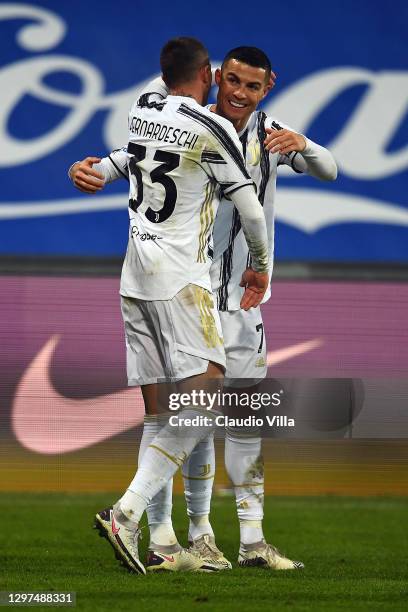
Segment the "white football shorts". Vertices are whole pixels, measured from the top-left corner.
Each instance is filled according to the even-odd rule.
[[[124,323],[127,357],[128,386],[172,382],[207,372],[209,361],[219,364],[225,369],[226,362],[224,348],[224,344],[219,316],[212,293],[198,286],[190,284],[181,290],[170,300],[147,301],[121,296],[121,306]]]
[[[219,312],[224,340],[226,359],[225,386],[236,387],[243,387],[255,385],[267,376],[266,350],[266,343],[261,311],[259,307],[246,311],[242,310]]]

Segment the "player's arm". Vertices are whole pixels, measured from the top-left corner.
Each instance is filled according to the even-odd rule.
[[[85,193],[94,194],[103,189],[106,183],[112,182],[120,178],[124,178],[128,180],[127,161],[127,152],[125,147],[111,152],[110,155],[104,158],[92,157],[88,157],[71,165],[68,172],[69,177],[76,188]]]
[[[245,287],[245,292],[240,305],[244,310],[258,306],[261,302],[266,291],[269,285],[268,263],[268,242],[265,218],[261,204],[256,196],[254,188],[250,185],[246,185],[229,194],[229,197],[239,212],[242,227],[249,250],[251,256],[252,264],[244,273],[241,281],[240,286]]]
[[[297,132],[288,127],[276,122],[272,122],[271,127],[266,128],[267,136],[264,142],[266,149],[273,153],[279,153],[279,160],[278,165],[284,164],[290,166],[295,172],[302,173],[306,173],[321,180],[332,181],[337,178],[337,165],[330,151]]]

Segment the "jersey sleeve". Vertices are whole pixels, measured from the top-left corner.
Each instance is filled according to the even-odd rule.
[[[105,183],[110,183],[118,179],[124,178],[129,181],[128,174],[127,160],[128,160],[127,148],[125,147],[112,151],[107,157],[103,158],[99,163],[92,166],[105,177]]]
[[[279,155],[278,165],[285,165],[289,166],[297,173],[306,173],[319,179],[324,180],[334,180],[337,176],[337,167],[334,159],[329,150],[314,142],[303,135],[306,141],[306,148],[301,152],[292,152],[288,154]],[[268,116],[265,126],[276,130],[287,129],[291,131],[296,132],[293,128]]]
[[[268,257],[268,237],[265,217],[262,206],[258,200],[253,189],[248,185],[240,189],[233,192],[231,198],[239,213],[242,227],[252,260],[251,266],[256,272],[267,273],[269,264]]]
[[[310,175],[321,180],[332,181],[337,178],[337,166],[333,156],[329,150],[305,137],[306,143],[306,147],[302,152],[298,152],[295,160],[294,161],[295,166],[302,162],[306,167],[306,172]]]

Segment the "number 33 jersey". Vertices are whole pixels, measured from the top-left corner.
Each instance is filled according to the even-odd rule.
[[[131,109],[129,116],[129,137],[127,160],[130,184],[129,195],[130,226],[128,247],[123,266],[120,291],[122,295],[145,300],[169,300],[190,282],[211,291],[209,270],[212,260],[212,230],[218,206],[220,189],[227,195],[242,187],[253,183],[245,167],[240,141],[232,125],[226,120],[212,113],[191,98],[182,96],[168,96],[163,102],[151,101],[149,94],[141,96]]]

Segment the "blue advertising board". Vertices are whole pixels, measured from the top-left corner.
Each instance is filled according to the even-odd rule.
[[[127,242],[127,184],[120,181],[93,198],[76,191],[66,176],[69,164],[88,155],[103,155],[127,142],[127,111],[144,84],[159,73],[159,50],[166,40],[177,35],[198,36],[208,47],[213,65],[219,64],[228,49],[242,44],[259,46],[269,55],[278,78],[276,86],[263,103],[263,109],[333,151],[340,172],[336,183],[321,183],[312,178],[284,172],[278,177],[276,255],[278,260],[408,263],[408,40],[406,33],[408,6],[406,0],[395,0],[390,11],[381,0],[352,0],[279,3],[261,0],[254,5],[240,0],[204,5],[200,11],[192,2],[101,1],[96,4],[45,0],[40,2],[0,3],[0,255],[26,255],[122,256]]]

